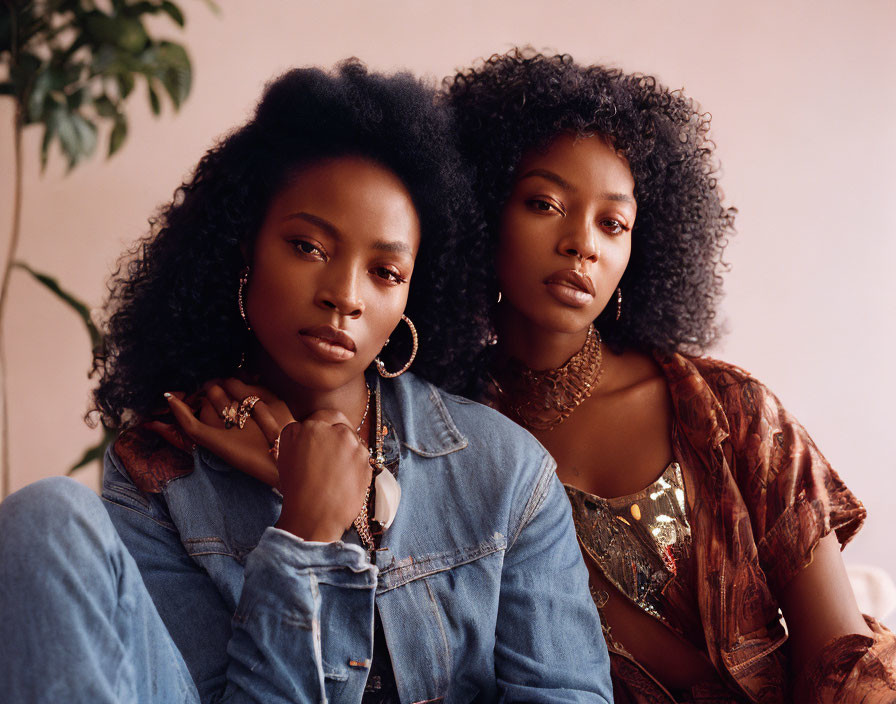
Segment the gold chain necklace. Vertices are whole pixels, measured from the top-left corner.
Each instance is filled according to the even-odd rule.
[[[600,380],[602,372],[601,337],[595,327],[591,324],[583,347],[561,367],[543,371],[532,370],[516,359],[511,359],[492,378],[495,385],[497,409],[527,429],[551,430],[562,422],[583,402],[589,397]]]
[[[385,469],[384,444],[385,430],[382,423],[381,396],[378,382],[376,389],[372,394],[375,408],[375,425],[371,430],[374,435],[374,447],[369,449],[370,455],[369,461],[372,469],[372,477],[364,498],[360,512],[352,522],[363,544],[370,551],[375,550],[375,543],[370,528],[370,508],[371,488],[374,484],[375,476],[382,471],[389,471]],[[371,391],[368,385],[368,408],[365,412],[361,425],[362,428],[370,406]]]

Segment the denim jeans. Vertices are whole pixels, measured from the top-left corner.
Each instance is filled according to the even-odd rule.
[[[183,659],[160,618],[133,559],[119,537],[100,498],[84,486],[68,478],[56,477],[34,483],[9,496],[0,507],[0,701],[12,703],[91,703],[149,702],[166,704],[199,702],[199,695]]]

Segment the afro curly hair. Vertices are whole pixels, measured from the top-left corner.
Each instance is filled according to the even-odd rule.
[[[380,75],[369,72],[357,59],[349,59],[330,73],[314,68],[291,70],[268,85],[251,120],[225,137],[204,155],[192,175],[177,189],[172,200],[150,222],[150,233],[125,255],[109,285],[105,344],[95,353],[94,372],[100,376],[90,416],[97,411],[106,427],[125,428],[164,408],[162,393],[173,388],[192,392],[208,379],[234,375],[250,340],[237,306],[238,276],[271,201],[298,167],[326,158],[351,155],[372,159],[395,173],[406,186],[418,211],[422,236],[406,310],[419,329],[420,349],[413,371],[451,391],[466,391],[474,379],[472,362],[486,334],[480,311],[487,289],[472,266],[486,251],[476,214],[468,170],[457,151],[451,121],[435,90],[408,74]],[[408,348],[393,343],[383,359],[392,369],[407,360]]]
[[[679,91],[671,91],[651,77],[600,66],[579,66],[569,54],[550,56],[519,47],[445,79],[443,89],[456,117],[461,153],[475,166],[475,189],[484,213],[491,258],[479,264],[480,276],[488,281],[490,292],[497,293],[494,262],[501,211],[510,194],[519,162],[528,151],[544,148],[560,133],[604,135],[627,160],[634,179],[638,212],[632,235],[632,256],[620,284],[625,294],[624,313],[617,322],[615,306],[607,306],[596,321],[604,340],[617,350],[634,349],[702,353],[721,334],[714,314],[722,292],[723,251],[733,230],[736,209],[723,206],[713,154],[714,144],[708,139],[709,117]]]

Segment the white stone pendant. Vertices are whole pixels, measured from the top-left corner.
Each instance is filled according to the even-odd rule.
[[[376,494],[374,519],[382,525],[384,531],[390,527],[396,515],[401,496],[401,487],[392,473],[384,468],[377,476],[375,480],[375,488]]]

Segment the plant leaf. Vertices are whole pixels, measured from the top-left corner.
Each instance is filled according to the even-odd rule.
[[[83,27],[86,34],[96,44],[117,45],[117,35],[118,29],[115,19],[101,11],[96,10],[86,14],[83,20]]]
[[[120,149],[127,135],[127,120],[124,114],[119,114],[115,121],[113,128],[110,134],[108,156],[110,157]]]
[[[82,467],[94,461],[102,461],[104,455],[107,447],[110,444],[116,439],[117,432],[104,427],[102,439],[95,445],[87,449],[79,460],[67,470],[66,475],[69,476]]]
[[[94,124],[75,112],[71,112],[62,106],[53,110],[52,116],[56,123],[57,131],[63,151],[69,159],[68,170],[73,168],[83,159],[90,156],[95,150],[97,139],[97,130]]]
[[[135,85],[135,80],[133,75],[131,72],[123,70],[117,74],[116,81],[118,85],[120,98],[125,100],[132,91]]]
[[[220,6],[213,0],[205,0],[206,5],[216,16],[221,14]]]
[[[137,53],[143,49],[149,41],[149,37],[141,21],[135,17],[123,16],[115,16],[116,35],[115,44],[122,49],[130,53]]]
[[[23,261],[15,261],[14,266],[28,273],[77,313],[86,327],[91,340],[92,347],[95,349],[102,344],[103,337],[91,318],[90,310],[86,303],[82,301],[73,294],[63,289],[55,278],[47,274],[35,270]]]
[[[185,26],[185,18],[180,8],[172,2],[166,0],[162,2],[160,9],[171,17],[171,19],[181,27]]]
[[[99,116],[107,118],[113,118],[118,115],[118,111],[115,105],[109,97],[105,94],[103,94],[94,101],[94,108]]]
[[[160,100],[157,93],[151,83],[151,79],[147,78],[148,94],[151,108],[154,115],[158,116],[161,111],[161,107]]]
[[[181,45],[172,42],[164,41],[158,45],[157,56],[161,70],[158,76],[166,89],[176,109],[178,110],[191,91],[192,75],[191,63],[185,48]]]
[[[83,107],[90,102],[90,92],[86,87],[82,87],[67,96],[67,104],[70,110],[77,110]]]
[[[78,135],[79,147],[79,160],[91,156],[96,149],[97,141],[97,127],[93,122],[85,118],[77,112],[71,112],[71,121]]]
[[[26,118],[28,122],[39,122],[44,118],[46,109],[45,102],[48,95],[53,86],[53,78],[50,67],[38,69],[35,77],[28,97]]]
[[[55,134],[55,122],[48,120],[43,124],[45,125],[40,154],[41,172],[45,170],[48,160],[49,146]]]

